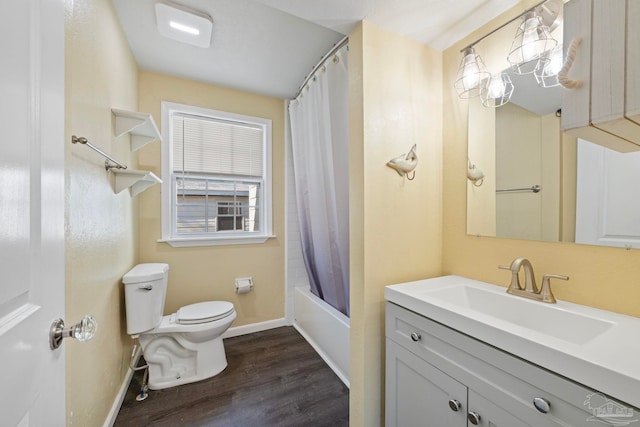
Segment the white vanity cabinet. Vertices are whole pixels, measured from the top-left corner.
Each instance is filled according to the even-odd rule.
[[[640,151],[640,0],[572,0],[564,5],[564,49],[566,53],[572,39],[580,40],[572,67],[567,77],[583,82],[580,88],[563,90],[562,109],[562,130],[582,138],[621,152]]]
[[[526,426],[584,426],[595,425],[589,419],[594,415],[587,402],[594,391],[528,362],[392,303],[386,302],[386,427],[415,427],[481,426],[513,427]],[[531,360],[535,361],[537,355],[531,354]],[[534,406],[534,400],[538,401],[539,409]]]

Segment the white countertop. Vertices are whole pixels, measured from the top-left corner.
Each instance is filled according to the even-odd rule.
[[[506,288],[458,276],[445,276],[393,285],[385,287],[385,298],[389,301],[531,362],[640,409],[640,318],[628,316],[562,301],[552,305],[507,294]]]

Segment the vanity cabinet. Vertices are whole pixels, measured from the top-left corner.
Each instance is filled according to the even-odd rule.
[[[593,426],[593,409],[588,403],[594,391],[528,362],[392,303],[386,302],[386,427],[425,426],[429,427],[468,426],[475,425],[505,427],[534,426]],[[534,363],[536,355],[530,355]]]
[[[572,0],[564,5],[564,48],[566,52],[572,40],[579,39],[575,60],[568,74],[569,78],[583,82],[580,88],[563,90],[562,109],[562,130],[576,136],[621,152],[640,151],[640,0]]]

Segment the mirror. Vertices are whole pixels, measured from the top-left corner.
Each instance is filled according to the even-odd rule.
[[[517,75],[505,69],[510,74],[515,88],[510,102],[498,108],[485,108],[478,98],[470,99],[469,106],[468,168],[467,193],[467,233],[473,235],[559,242],[566,242],[625,247],[640,247],[640,184],[640,152],[619,153],[560,132],[562,87],[544,88],[538,86],[532,75]]]

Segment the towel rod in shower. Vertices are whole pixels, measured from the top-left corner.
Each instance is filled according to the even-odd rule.
[[[99,148],[90,143],[87,138],[74,136],[73,134],[72,139],[73,144],[79,143],[85,145],[98,153],[107,159],[105,162],[105,170],[109,171],[114,168],[121,169],[127,169],[127,166],[119,162],[103,151]],[[109,162],[115,163],[115,165],[110,164]]]
[[[531,187],[524,188],[504,189],[500,189],[496,190],[496,193],[505,192],[530,192],[537,193],[541,191],[541,186],[539,185],[534,185]]]

